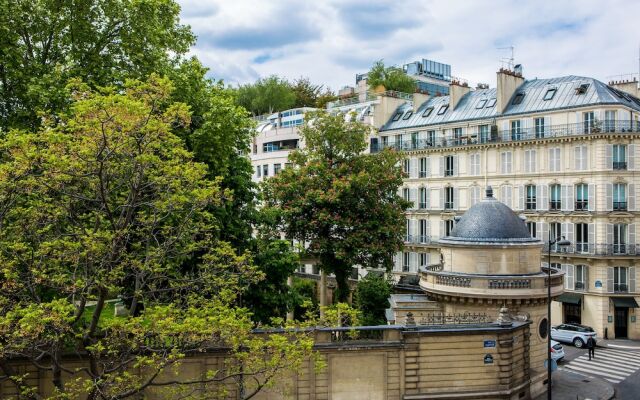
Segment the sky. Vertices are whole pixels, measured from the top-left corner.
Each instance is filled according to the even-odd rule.
[[[354,85],[356,73],[366,72],[375,61],[382,59],[386,65],[400,65],[425,58],[452,65],[452,76],[467,80],[472,85],[482,82],[495,86],[495,73],[511,55],[509,47],[513,45],[515,63],[523,66],[524,76],[528,79],[575,75],[593,77],[605,81],[616,75],[639,72],[640,25],[636,22],[640,12],[640,0],[567,0],[510,1],[506,0],[479,1],[475,0],[412,0],[178,0],[182,7],[181,22],[190,25],[198,40],[192,51],[210,70],[210,76],[233,85],[248,83],[273,74],[292,80],[302,77],[335,90],[347,85]]]

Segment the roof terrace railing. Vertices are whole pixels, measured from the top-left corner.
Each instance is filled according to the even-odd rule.
[[[409,151],[433,148],[456,147],[492,143],[506,143],[539,139],[607,133],[640,133],[640,122],[631,120],[612,120],[608,121],[598,121],[569,124],[500,130],[494,124],[491,130],[485,134],[472,133],[458,136],[448,135],[441,135],[430,138],[421,138],[408,140],[400,142],[379,143],[371,148],[371,152],[376,152],[386,148],[393,148],[400,151]]]
[[[413,95],[409,93],[399,92],[400,91],[387,90],[379,93],[368,91],[363,95],[358,95],[334,101],[327,104],[328,109],[336,108],[354,104],[362,103],[376,100],[379,96],[385,97],[389,97],[398,98],[410,101],[413,99]]]
[[[586,243],[572,243],[571,245],[560,247],[552,245],[551,250],[552,254],[592,255],[597,256],[636,256],[640,255],[640,244],[618,244]],[[548,251],[548,246],[546,243],[543,247],[544,254]]]

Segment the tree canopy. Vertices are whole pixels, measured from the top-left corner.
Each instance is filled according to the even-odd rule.
[[[392,290],[390,282],[382,275],[375,273],[370,273],[358,282],[354,295],[354,305],[362,313],[362,324],[370,326],[377,325],[384,325],[387,323],[385,314],[385,310],[389,307],[389,300]]]
[[[302,332],[254,336],[249,311],[236,305],[243,288],[264,278],[247,252],[237,252],[229,244],[217,239],[216,231],[222,226],[211,209],[219,206],[232,193],[220,187],[220,179],[208,179],[207,165],[195,161],[171,128],[189,125],[190,116],[187,105],[171,101],[172,84],[168,79],[152,76],[149,82],[127,81],[123,91],[108,87],[96,92],[77,80],[69,88],[72,100],[68,114],[44,123],[38,132],[12,130],[0,142],[0,224],[2,232],[0,243],[0,370],[27,398],[40,398],[36,388],[8,362],[15,358],[25,358],[43,372],[49,372],[59,398],[121,399],[139,396],[159,384],[158,377],[180,363],[186,356],[223,348],[231,361],[222,369],[213,369],[196,381],[171,381],[174,390],[195,385],[213,393],[225,389],[221,382],[236,384],[238,376],[254,378],[254,384],[245,388],[246,399],[290,369],[295,369],[312,352],[312,340]],[[112,300],[119,296],[128,311],[121,316],[114,315]],[[82,367],[70,370],[62,360],[73,353]]]
[[[402,248],[404,211],[408,205],[396,192],[402,183],[402,172],[399,166],[401,155],[389,149],[375,154],[365,154],[366,138],[371,128],[343,115],[331,115],[323,112],[309,114],[308,122],[299,130],[306,147],[291,153],[290,157],[293,167],[285,169],[276,176],[266,180],[263,187],[265,211],[277,215],[276,226],[289,238],[307,244],[306,252],[319,260],[321,267],[326,271],[335,274],[338,285],[338,300],[345,301],[349,292],[347,280],[353,266],[359,265],[369,268],[391,269],[393,254]]]
[[[374,63],[367,75],[367,83],[371,90],[375,89],[379,86],[383,86],[387,90],[391,90],[409,93],[415,92],[416,88],[416,84],[413,78],[404,73],[402,69],[395,66],[386,67],[381,59],[380,60]]]

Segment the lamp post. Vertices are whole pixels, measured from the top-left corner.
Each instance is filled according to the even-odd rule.
[[[571,242],[567,240],[563,236],[559,238],[552,238],[551,234],[551,230],[549,230],[548,245],[548,267],[547,271],[548,275],[547,288],[547,357],[547,396],[548,400],[552,400],[551,377],[552,370],[551,359],[551,268],[551,249],[552,245],[556,244],[563,247],[571,244]]]

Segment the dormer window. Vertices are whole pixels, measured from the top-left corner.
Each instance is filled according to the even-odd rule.
[[[439,110],[437,114],[440,115],[442,115],[448,110],[449,106],[447,103],[446,105],[442,105]]]
[[[480,100],[476,107],[476,109],[479,109],[484,108],[487,102],[487,99],[484,99]]]
[[[427,107],[421,116],[425,118],[430,116],[434,108],[433,107],[429,107],[428,108]]]
[[[413,113],[414,112],[410,110],[408,111],[407,111],[402,119],[405,120],[409,119],[412,115]]]
[[[549,88],[546,92],[544,96],[543,100],[547,101],[553,99],[557,91],[557,88]]]
[[[526,93],[520,92],[516,94],[512,102],[512,105],[517,105],[522,103],[523,100]]]
[[[577,95],[584,94],[586,93],[590,85],[587,83],[583,83],[585,84],[582,84],[576,88],[576,93]]]
[[[402,112],[399,112],[395,114],[392,120],[393,121],[398,121],[403,114]]]
[[[489,100],[486,106],[486,108],[490,108],[495,106],[496,102],[496,98],[493,98]]]

